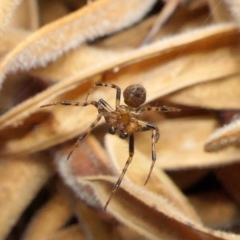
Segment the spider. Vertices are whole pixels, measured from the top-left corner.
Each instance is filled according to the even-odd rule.
[[[73,149],[66,158],[69,159],[73,152],[81,141],[87,136],[100,120],[104,116],[106,123],[110,124],[108,132],[113,135],[116,134],[122,139],[129,138],[129,156],[121,173],[104,207],[105,211],[113,195],[119,188],[126,172],[133,158],[134,152],[134,133],[137,132],[148,131],[148,130],[152,131],[152,138],[151,142],[152,152],[152,163],[144,185],[146,185],[150,178],[156,159],[156,148],[155,146],[159,139],[160,135],[158,127],[151,123],[140,120],[139,118],[141,114],[147,111],[174,112],[182,111],[177,108],[164,106],[160,107],[142,106],[142,105],[146,100],[146,91],[144,87],[138,84],[134,84],[127,87],[123,92],[124,101],[126,105],[120,105],[121,93],[121,88],[114,84],[98,82],[95,83],[90,90],[87,95],[84,102],[63,101],[47,104],[40,107],[47,107],[55,105],[61,105],[85,106],[92,105],[98,109],[98,114],[95,120],[78,138]],[[112,108],[105,100],[101,99],[97,101],[87,101],[92,89],[98,87],[108,87],[116,90],[116,98],[115,109]]]

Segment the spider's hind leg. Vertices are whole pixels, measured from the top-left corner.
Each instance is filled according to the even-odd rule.
[[[157,128],[153,129],[152,130],[152,162],[147,178],[144,184],[145,185],[147,184],[149,180],[152,173],[152,171],[154,167],[156,160],[156,147],[155,145],[159,138],[159,132],[158,128],[156,129]],[[155,127],[154,124],[153,126]]]
[[[99,87],[107,87],[111,88],[116,89],[116,107],[120,105],[121,91],[120,87],[117,86],[117,85],[109,83],[97,82],[95,82],[93,86],[92,86],[88,92],[86,97],[85,100],[86,102],[88,98],[94,88]]]
[[[141,127],[140,132],[143,131],[147,131],[151,130],[152,132],[152,139],[151,143],[152,153],[152,163],[146,180],[144,184],[145,186],[149,180],[153,169],[156,161],[156,146],[155,146],[160,136],[160,134],[159,130],[157,126],[151,123],[138,120],[137,122]]]
[[[104,209],[105,211],[114,194],[118,189],[120,186],[124,176],[128,168],[128,167],[132,161],[132,160],[134,153],[134,134],[130,134],[129,137],[129,156],[127,161],[126,162],[121,174],[118,179],[116,183],[115,184],[114,188],[111,193],[108,199],[108,200],[105,205]]]
[[[180,112],[181,110],[181,109],[173,107],[162,106],[160,107],[144,106],[142,107],[140,107],[137,112],[138,112],[139,115],[145,112],[150,111],[166,112]]]

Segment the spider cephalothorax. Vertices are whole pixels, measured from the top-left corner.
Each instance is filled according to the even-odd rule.
[[[124,167],[106,204],[104,208],[105,210],[108,205],[113,195],[120,185],[130,163],[131,163],[134,153],[134,133],[137,132],[148,131],[148,130],[152,131],[152,138],[151,142],[152,150],[152,164],[148,175],[145,184],[148,182],[156,160],[156,150],[155,145],[158,140],[160,135],[159,130],[157,126],[153,124],[139,119],[142,113],[148,111],[156,111],[165,112],[176,111],[180,111],[180,109],[169,107],[164,106],[160,107],[155,107],[141,106],[146,100],[146,91],[144,87],[138,84],[134,84],[129,86],[125,89],[123,93],[124,101],[126,105],[120,105],[121,93],[121,89],[117,85],[108,83],[96,82],[92,88],[101,87],[108,87],[116,89],[116,104],[114,110],[105,100],[101,99],[97,101],[86,101],[91,91],[88,93],[86,98],[84,102],[79,102],[65,101],[52,103],[41,106],[42,107],[46,107],[54,105],[62,105],[85,106],[91,105],[95,106],[98,110],[98,115],[94,122],[90,125],[88,129],[79,136],[74,148],[68,156],[68,160],[74,150],[78,145],[96,125],[103,116],[109,125],[109,134],[118,134],[121,139],[129,138],[129,156]]]
[[[139,108],[146,100],[146,91],[144,87],[138,84],[128,86],[123,93],[124,101],[127,105],[117,105],[115,110],[109,112],[107,111],[103,114],[105,118],[106,122],[110,124],[109,133],[112,134],[118,134],[120,138],[124,139],[128,137],[128,135],[135,132],[142,131],[142,126],[137,122],[139,113],[138,114],[137,108]]]

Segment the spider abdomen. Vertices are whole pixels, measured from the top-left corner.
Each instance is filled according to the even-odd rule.
[[[124,102],[130,107],[134,108],[138,108],[141,105],[146,101],[146,91],[144,87],[138,84],[134,84],[129,86],[124,90],[123,94],[124,98]]]

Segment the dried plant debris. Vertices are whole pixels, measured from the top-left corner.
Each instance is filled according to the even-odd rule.
[[[0,6],[0,17],[1,21],[0,30],[1,35],[3,35],[4,31],[7,27],[9,23],[10,23],[14,13],[18,5],[24,1],[18,0],[12,1],[6,0],[5,1],[1,1]]]
[[[208,151],[217,151],[222,149],[228,146],[238,146],[240,142],[240,120],[238,119],[237,119],[228,124],[221,128],[217,129],[214,133],[210,135],[205,145],[205,150]]]
[[[220,240],[240,240],[240,203],[238,178],[240,154],[239,145],[239,117],[235,116],[230,123],[223,116],[239,111],[240,42],[239,23],[240,9],[237,1],[207,0],[184,1],[168,0],[164,2],[153,0],[138,1],[134,0],[104,0],[88,1],[78,0],[38,1],[34,0],[16,1],[5,0],[0,2],[0,77],[1,81],[0,102],[0,158],[0,217],[0,240],[23,239],[136,239],[193,240],[197,239]],[[144,186],[152,161],[152,137],[150,131],[135,134],[135,146],[133,159],[126,172],[119,189],[115,191],[105,211],[104,207],[128,158],[128,142],[108,133],[108,127],[102,120],[77,147],[69,159],[67,158],[77,137],[88,128],[98,115],[95,106],[51,106],[43,109],[39,106],[61,101],[85,102],[87,95],[89,101],[104,100],[115,109],[116,89],[100,87],[91,89],[95,82],[112,83],[123,89],[132,84],[141,84],[147,91],[146,107],[157,107],[166,106],[179,108],[182,112],[147,112],[141,115],[143,121],[152,123],[159,127],[160,137],[156,147],[156,161],[149,182]],[[152,26],[159,29],[151,35]],[[146,45],[140,46],[149,35]],[[125,103],[121,95],[121,104]]]

